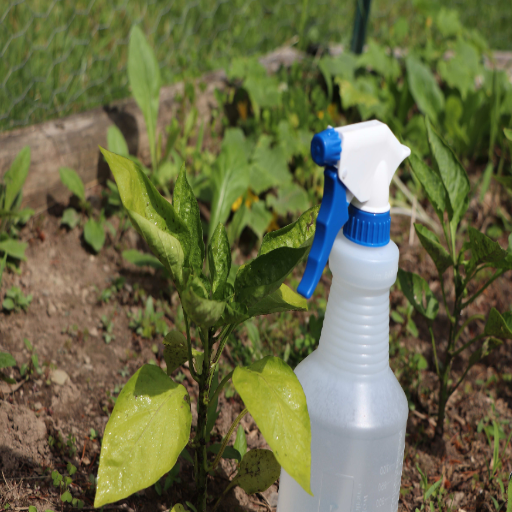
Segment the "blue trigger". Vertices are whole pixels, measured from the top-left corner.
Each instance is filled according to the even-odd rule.
[[[337,235],[349,218],[348,209],[349,204],[346,198],[346,189],[338,177],[338,172],[336,168],[330,166],[325,169],[324,195],[316,223],[316,230],[303,277],[297,291],[307,299],[311,297],[319,281],[328,259],[334,242]]]

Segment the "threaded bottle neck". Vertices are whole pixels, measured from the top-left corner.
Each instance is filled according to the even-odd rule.
[[[389,368],[389,289],[377,290],[361,289],[342,281],[334,275],[318,349],[319,355],[341,371],[362,376],[371,376],[379,374]]]

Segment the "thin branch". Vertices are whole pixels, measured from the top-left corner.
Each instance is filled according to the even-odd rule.
[[[441,287],[443,302],[445,309],[447,315],[452,325],[453,324],[455,323],[455,318],[452,316],[448,307],[445,290],[444,285],[444,279],[442,274],[438,272]]]
[[[474,301],[477,297],[481,295],[482,292],[504,273],[505,273],[505,270],[497,270],[491,279],[477,292],[469,299],[464,303],[461,304],[461,309],[465,308]]]
[[[454,346],[462,334],[465,328],[472,322],[476,320],[485,320],[485,316],[481,314],[475,314],[468,318],[462,325],[456,335],[454,339]]]
[[[219,360],[228,338],[233,331],[237,324],[228,324],[225,328],[219,337],[220,341],[219,346],[215,355],[212,361],[212,366],[217,364]]]
[[[457,356],[461,353],[467,348],[477,341],[486,337],[488,336],[484,334],[480,334],[473,338],[467,342],[454,352],[451,354],[453,358]]]
[[[246,407],[238,416],[234,421],[231,426],[228,432],[224,438],[218,453],[212,464],[210,470],[215,470],[220,460],[230,438],[236,428],[243,417],[247,414],[248,410]]]
[[[432,326],[429,326],[429,331],[431,335],[431,340],[433,349],[434,359],[436,370],[436,371],[438,378],[442,378],[440,373],[438,360],[435,342],[435,338],[433,332]]]
[[[212,396],[209,401],[210,404],[215,402],[214,401],[219,397],[221,391],[228,381],[232,378],[234,371],[232,371],[226,375],[219,384],[217,388]]]

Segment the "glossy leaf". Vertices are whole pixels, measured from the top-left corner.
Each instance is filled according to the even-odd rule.
[[[8,353],[4,352],[0,352],[0,369],[9,367],[16,366],[16,361],[12,355]]]
[[[247,306],[243,304],[236,302],[228,302],[219,320],[215,323],[215,327],[218,327],[229,324],[237,324],[241,323],[250,318],[249,312]]]
[[[308,311],[308,303],[306,299],[292,290],[287,285],[282,284],[279,289],[268,295],[260,301],[248,308],[248,313],[250,317],[288,311]]]
[[[3,253],[12,258],[18,259],[24,261],[26,260],[25,253],[26,248],[29,247],[27,243],[12,239],[9,238],[0,242],[0,254]]]
[[[470,186],[468,176],[453,151],[437,132],[432,125],[427,117],[426,123],[429,142],[432,153],[437,163],[439,169],[439,173],[445,187],[449,201],[450,208],[447,208],[449,217],[453,226],[457,226],[467,209],[469,204],[469,200]]]
[[[507,312],[500,314],[495,308],[491,308],[488,317],[485,327],[484,332],[485,335],[492,336],[499,338],[510,339],[512,338],[512,312]]]
[[[255,449],[248,452],[242,460],[239,472],[233,481],[239,486],[249,495],[259,492],[263,492],[267,489],[279,478],[281,467],[272,451],[264,449]]]
[[[205,250],[202,227],[198,204],[194,194],[188,182],[186,174],[185,166],[183,165],[177,178],[173,194],[173,205],[177,214],[183,220],[189,231],[191,238],[189,261],[189,265],[199,271],[202,270]]]
[[[113,125],[108,128],[107,133],[107,142],[108,150],[119,155],[129,157],[129,151],[127,143],[120,129],[115,125]]]
[[[283,467],[303,488],[306,492],[310,493],[311,439],[310,422],[304,392],[297,378],[290,367],[279,358],[269,356],[247,367],[237,367],[234,372],[232,380],[234,386],[260,429],[266,441],[272,449],[277,460]],[[249,457],[249,451],[244,458]]]
[[[62,183],[76,196],[83,201],[85,201],[85,188],[82,180],[78,174],[73,169],[66,167],[59,168],[59,173]]]
[[[83,233],[85,242],[97,253],[101,250],[105,242],[105,233],[103,223],[101,220],[96,220],[92,218],[89,218],[84,227]]]
[[[18,195],[21,191],[27,177],[31,160],[31,151],[29,146],[24,146],[16,156],[8,171],[5,174],[3,178],[5,188],[4,191],[4,205],[0,204],[0,208],[9,211],[15,202]]]
[[[436,121],[444,108],[444,97],[442,92],[438,85],[434,76],[428,67],[413,55],[409,55],[406,59],[407,81],[408,79],[409,89],[418,107],[425,115]]]
[[[214,325],[221,316],[227,304],[222,301],[212,300],[208,299],[204,285],[199,277],[191,277],[188,281],[186,286],[181,295],[182,304],[185,311],[197,326],[210,327]]]
[[[489,263],[493,264],[498,263],[510,254],[506,250],[502,249],[500,245],[476,229],[470,226],[468,229],[470,241],[471,253],[471,264],[475,266],[481,263]]]
[[[68,226],[71,229],[73,229],[79,224],[80,220],[80,216],[74,208],[68,208],[64,210],[61,220],[60,224]]]
[[[240,267],[237,273],[234,286],[235,290],[235,300],[243,304],[253,305],[260,301],[265,297],[279,289],[287,277],[300,262],[306,257],[309,252],[310,246],[296,248],[284,247],[277,248],[268,253],[259,256],[248,263]]]
[[[242,131],[238,129],[232,129],[227,131],[222,145],[222,149],[211,176],[213,192],[211,208],[210,229],[209,236],[210,240],[214,230],[219,223],[225,223],[228,217],[233,204],[247,189],[249,185],[249,171],[247,149],[247,144]]]
[[[442,274],[453,264],[451,256],[447,250],[442,246],[437,235],[421,224],[415,223],[414,227],[422,245],[431,257],[439,273]]]
[[[134,97],[143,114],[146,126],[153,165],[156,165],[156,155],[155,151],[156,131],[159,103],[159,94],[161,82],[159,66],[154,51],[148,43],[142,31],[139,26],[134,25],[131,30],[128,52],[128,61],[127,66],[129,82]]]
[[[295,248],[311,246],[314,237],[316,225],[316,220],[320,208],[320,204],[306,211],[294,222],[282,228],[269,233],[265,236],[261,245],[258,255],[263,255],[276,249],[283,247]]]
[[[446,208],[446,191],[442,181],[438,173],[429,167],[423,160],[414,153],[410,155],[409,160],[413,173],[417,177],[423,188],[439,219],[443,222],[444,213]]]
[[[190,233],[184,222],[177,214],[172,205],[161,196],[142,170],[131,160],[100,148],[114,175],[123,204],[128,213],[133,225],[146,241],[154,254],[169,271],[173,279],[178,286],[183,285],[183,268],[188,262],[190,247]]]
[[[212,293],[214,299],[223,299],[223,293],[226,282],[230,272],[232,260],[231,255],[231,251],[227,233],[223,225],[219,223],[214,231],[209,245],[208,254],[209,271],[212,284]]]
[[[240,460],[242,460],[245,455],[247,451],[247,441],[244,429],[241,424],[238,427],[236,438],[233,447],[240,455]]]
[[[127,497],[137,491],[152,485],[166,473],[172,469],[189,439],[191,423],[190,400],[186,389],[181,385],[175,383],[156,365],[145,365],[132,376],[118,396],[113,412],[106,426],[102,444],[95,501],[93,506],[100,507]]]
[[[398,277],[402,291],[408,300],[417,311],[428,319],[433,321],[436,317],[439,309],[439,304],[429,287],[427,281],[417,274],[404,271],[400,268],[398,271]]]

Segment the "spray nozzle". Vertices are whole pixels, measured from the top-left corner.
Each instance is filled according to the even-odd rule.
[[[326,264],[336,237],[344,226],[344,234],[353,241],[362,245],[373,246],[382,246],[389,242],[390,211],[389,200],[389,186],[394,173],[400,164],[410,153],[410,149],[399,142],[387,125],[378,121],[369,121],[337,128],[329,128],[315,135],[311,144],[311,155],[316,164],[325,167],[324,195],[317,220],[315,236],[303,278],[297,291],[306,298],[310,298],[316,287]]]

